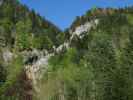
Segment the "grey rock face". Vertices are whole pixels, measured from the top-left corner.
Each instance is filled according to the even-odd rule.
[[[13,53],[7,49],[3,51],[3,58],[6,64],[7,63],[11,61],[13,57]]]
[[[99,22],[97,18],[96,20],[90,21],[92,22],[87,22],[84,24],[76,28],[74,32],[71,33],[71,36],[69,41],[67,42],[65,42],[58,47],[57,48],[53,47],[54,48],[54,52],[50,53],[48,53],[45,49],[43,53],[43,51],[39,51],[35,49],[31,51],[27,52],[28,51],[23,52],[24,58],[24,62],[28,60],[29,58],[37,56],[37,59],[35,60],[30,64],[25,65],[26,75],[27,73],[28,78],[32,80],[33,84],[35,90],[39,92],[39,89],[37,85],[38,80],[40,80],[45,72],[47,71],[49,64],[48,66],[48,62],[49,58],[55,55],[55,53],[59,53],[58,54],[64,49],[66,50],[70,48],[71,41],[74,37],[75,35],[79,37],[80,38],[82,38],[82,35],[83,37],[85,32],[89,32],[91,28],[95,27],[98,23]]]
[[[0,0],[0,6],[3,4],[3,0]]]

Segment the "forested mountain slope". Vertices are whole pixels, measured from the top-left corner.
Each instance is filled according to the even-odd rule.
[[[40,55],[39,50],[44,55],[48,53],[53,51],[53,46],[56,47],[62,42],[65,40],[63,38],[61,41],[57,41],[64,37],[64,35],[64,34],[60,29],[50,22],[43,18],[38,14],[34,11],[29,10],[26,6],[19,3],[18,0],[0,0],[0,100],[17,100],[15,99],[23,100],[27,98],[31,98],[31,95],[34,93],[29,93],[29,91],[32,92],[32,84],[31,80],[27,77],[24,66],[32,62],[36,59],[40,59],[36,55],[38,52]],[[35,53],[31,53],[35,51],[37,51]],[[59,35],[62,34],[63,34],[63,35]]]
[[[18,37],[22,35],[26,37],[26,35],[30,37],[32,36],[33,40],[30,41],[34,42],[38,42],[38,44],[35,45],[33,45],[33,47],[41,49],[45,48],[50,49],[52,45],[58,45],[57,40],[59,39],[55,38],[60,32],[61,32],[59,28],[58,28],[53,24],[40,16],[40,15],[35,13],[35,11],[30,11],[25,5],[21,5],[17,0],[3,0],[1,1],[0,12],[0,25],[1,25],[0,29],[0,34],[1,38],[5,38],[6,46],[13,46],[15,42],[15,40],[18,34]],[[37,45],[39,44],[43,44],[44,43],[47,42],[45,46]],[[21,48],[24,49],[26,48],[26,47]],[[28,40],[24,42],[26,42],[29,40],[25,39],[26,40]],[[29,48],[30,48],[28,45],[27,48]],[[29,33],[28,34],[24,34],[25,33]],[[36,39],[33,38],[35,37]],[[25,43],[24,45],[26,46]],[[22,34],[20,33],[24,33]]]
[[[132,77],[133,69],[133,47],[133,28],[133,7],[118,9],[110,9],[112,8],[104,9],[99,8],[91,10],[84,15],[80,17],[75,21],[73,23],[69,30],[65,31],[69,33],[69,41],[70,45],[66,52],[59,54],[61,55],[56,55],[49,60],[49,68],[48,73],[44,77],[44,82],[41,86],[42,91],[39,96],[41,100],[41,98],[45,98],[47,100],[51,99],[56,100],[133,100],[132,92],[133,93],[132,85],[133,87],[133,75]]]
[[[77,17],[70,27],[64,32],[63,32],[53,24],[40,16],[15,0],[1,0],[0,3],[0,100],[133,100],[133,73],[133,15],[133,8],[131,7],[117,9],[109,8],[104,9],[102,8],[98,8],[92,9],[87,12],[83,16]]]

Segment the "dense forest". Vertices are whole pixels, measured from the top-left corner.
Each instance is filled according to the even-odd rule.
[[[20,3],[15,0],[3,0],[1,5],[0,8],[0,25],[1,25],[0,29],[0,34],[2,39],[5,40],[4,43],[5,46],[9,46],[12,48],[16,42],[14,41],[18,39],[18,41],[15,41],[17,42],[23,42],[22,38],[21,37],[24,37],[26,41],[21,45],[24,45],[20,48],[18,48],[24,50],[22,49],[35,48],[42,49],[44,48],[51,49],[51,46],[54,45],[59,45],[59,43],[57,43],[58,38],[54,38],[56,37],[60,37],[56,35],[62,31],[60,29],[50,22],[43,18],[38,14],[36,14],[34,10],[29,10],[25,5],[21,5]],[[32,37],[32,39],[33,40],[29,41],[28,37]],[[32,45],[28,44],[30,42],[34,42],[33,43]],[[45,45],[40,45],[42,44],[47,44]],[[21,39],[19,40],[19,37]],[[27,33],[29,34],[26,34]],[[37,43],[39,44],[36,44]]]
[[[83,16],[79,16],[75,19],[70,27],[63,32],[56,26],[42,17],[33,10],[28,9],[25,5],[20,4],[17,0],[1,0],[0,3],[0,100],[133,100],[133,33],[133,7],[128,7],[116,9],[112,8],[94,8],[86,12]],[[44,67],[46,67],[45,71],[37,81],[34,81],[35,79],[27,73],[25,66],[31,67],[35,65],[42,57],[43,59]],[[69,44],[69,46],[63,47],[59,49],[63,44]],[[31,54],[34,50],[38,51],[36,55]],[[29,56],[27,58],[25,62],[25,54]],[[37,68],[41,68],[40,67],[39,63]],[[45,69],[41,69],[42,72]],[[80,34],[75,33],[79,32]],[[37,73],[41,73],[40,71]],[[47,62],[46,57],[48,60]]]

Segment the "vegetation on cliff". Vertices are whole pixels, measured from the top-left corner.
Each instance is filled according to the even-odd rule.
[[[104,9],[100,8],[97,8],[90,10],[84,15],[76,18],[69,29],[63,32],[53,24],[40,16],[33,11],[29,10],[26,6],[21,4],[15,0],[4,0],[0,6],[0,100],[133,100],[133,73],[133,20],[133,7],[122,8],[118,9],[108,8]],[[28,79],[25,72],[22,54],[21,52],[26,51],[31,51],[34,49],[42,51],[46,50],[49,52],[54,52],[54,48],[64,43],[64,41],[70,42],[70,46],[68,49],[56,54],[49,59],[48,69],[44,74],[42,79],[38,80],[38,84],[39,92],[34,91],[31,80]],[[85,35],[81,38],[76,36],[70,41],[72,35],[76,28],[82,25],[96,19],[98,20],[98,24],[90,29],[90,30],[83,33]],[[3,56],[3,51],[4,53],[6,48],[11,51],[13,55],[12,59],[9,63],[5,62]]]

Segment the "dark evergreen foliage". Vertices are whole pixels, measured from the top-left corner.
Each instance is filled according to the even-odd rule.
[[[63,32],[62,33],[60,29],[50,22],[43,18],[33,10],[29,10],[26,6],[21,4],[15,0],[1,0],[3,1],[0,7],[0,100],[65,100],[133,100],[133,7],[120,8],[118,9],[108,8],[104,9],[100,8],[94,8],[88,11],[82,16],[78,16],[72,24],[70,28]],[[23,68],[24,64],[21,52],[36,49],[42,50],[45,49],[51,52],[54,46],[56,47],[65,42],[69,40],[71,35],[68,30],[74,31],[77,27],[85,23],[94,19],[98,19],[99,21],[98,25],[93,29],[82,34],[86,34],[82,39],[75,36],[71,42],[69,50],[63,50],[60,54],[56,54],[50,58],[47,72],[44,75],[43,80],[37,82],[40,86],[39,96],[36,92],[33,96],[33,88],[31,82],[27,77],[24,69]],[[5,48],[11,50],[17,57],[12,60],[9,64],[5,64],[2,57],[2,52]],[[30,65],[38,59],[36,55],[28,58],[30,59],[24,63]],[[36,97],[37,99],[33,98]]]

